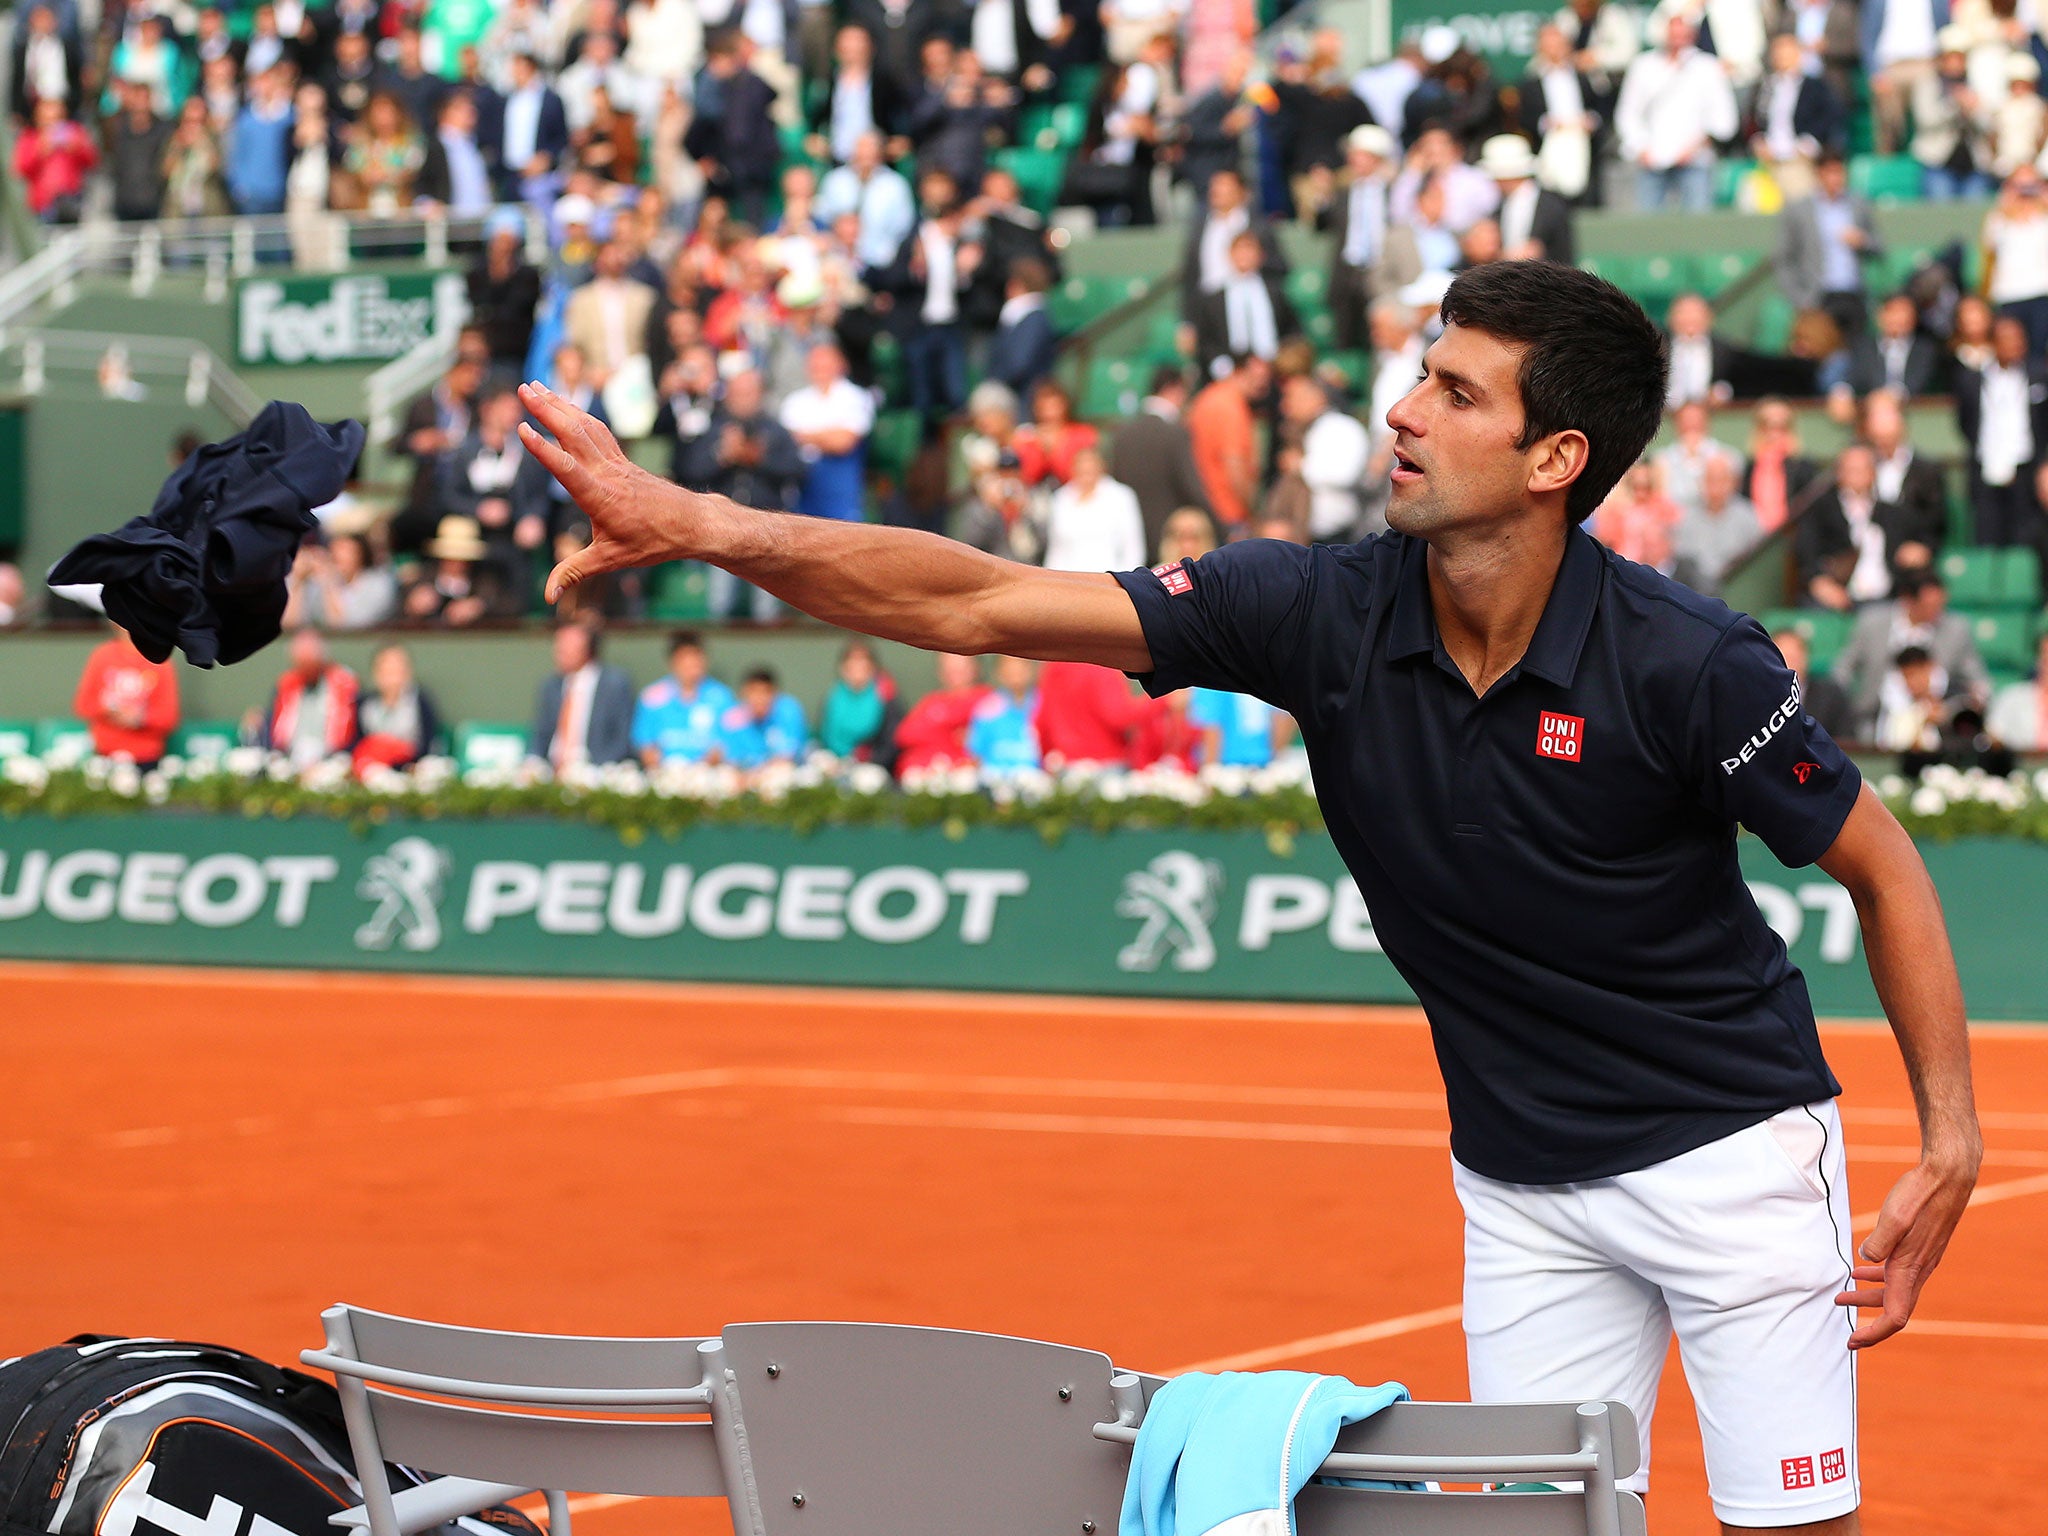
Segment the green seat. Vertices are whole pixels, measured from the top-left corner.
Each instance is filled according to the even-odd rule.
[[[1811,671],[1825,672],[1845,645],[1853,625],[1853,616],[1824,609],[1771,609],[1756,616],[1767,631],[1772,633],[1789,628],[1801,634],[1809,647]]]
[[[2036,616],[2031,613],[2002,610],[1968,613],[1973,638],[1987,666],[2010,670],[2024,670],[2031,661],[2036,641]]]
[[[1714,172],[1714,200],[1717,206],[1728,207],[1735,203],[1743,176],[1756,168],[1756,161],[1744,158],[1724,157],[1716,160]]]
[[[1070,277],[1053,292],[1049,306],[1055,327],[1063,334],[1084,329],[1122,305],[1144,297],[1150,290],[1150,281],[1142,277]]]
[[[1149,385],[1149,366],[1142,361],[1125,358],[1098,357],[1092,360],[1079,409],[1082,416],[1093,418],[1121,418],[1135,415]]]
[[[1082,102],[1064,101],[1052,106],[1050,116],[1050,126],[1059,148],[1070,151],[1079,145],[1086,132],[1087,106]]]
[[[1171,306],[1164,306],[1155,310],[1148,319],[1145,344],[1146,355],[1156,363],[1177,363],[1182,361],[1178,347],[1178,335],[1182,320],[1177,310]]]
[[[1085,115],[1086,106],[1093,98],[1102,74],[1102,65],[1078,65],[1068,67],[1060,71],[1058,82],[1058,96],[1062,102],[1082,106]]]
[[[37,755],[63,760],[76,761],[93,755],[94,748],[90,731],[82,722],[66,718],[47,718],[38,721],[35,726],[33,750]]]
[[[868,467],[872,472],[889,475],[900,481],[922,444],[923,422],[916,412],[885,412],[878,416],[868,442]]]
[[[167,744],[169,753],[190,760],[216,760],[239,744],[240,734],[236,721],[197,721],[181,726],[172,733]]]
[[[1756,350],[1772,354],[1785,353],[1796,314],[1789,301],[1779,292],[1774,289],[1765,294],[1760,301],[1752,342]]]
[[[1997,552],[2000,573],[1998,590],[2002,606],[2033,612],[2038,611],[2042,604],[2041,564],[2034,552],[2023,548],[2009,548]]]
[[[670,623],[701,623],[710,617],[708,568],[698,561],[677,561],[662,565],[655,570],[647,612],[650,619]]]
[[[1334,344],[1335,336],[1334,317],[1326,310],[1308,313],[1303,316],[1303,333],[1321,349],[1328,348]]]
[[[36,725],[32,720],[11,720],[0,720],[0,759],[31,754],[34,748]]]
[[[1737,282],[1756,264],[1765,258],[1759,253],[1730,251],[1715,253],[1698,253],[1691,259],[1693,286],[1707,296],[1715,295]]]
[[[1922,194],[1922,177],[1919,162],[1909,155],[1891,155],[1860,154],[1850,157],[1849,180],[1852,192],[1880,202],[1918,201]]]
[[[993,157],[995,164],[1011,172],[1017,180],[1021,197],[1026,205],[1043,214],[1049,214],[1055,205],[1064,179],[1066,154],[1058,149],[1046,149],[1028,146],[1016,146],[997,150]]]
[[[1321,366],[1333,368],[1345,378],[1355,394],[1363,396],[1368,387],[1370,375],[1370,353],[1362,350],[1336,351],[1324,351],[1319,360]]]
[[[1940,558],[1940,573],[1946,584],[1951,602],[1961,608],[1984,608],[2000,604],[2001,551],[1987,548],[1959,548],[1946,551]]]
[[[1052,126],[1052,108],[1048,105],[1036,105],[1024,109],[1019,117],[1015,140],[1017,144],[1052,149],[1057,142]]]
[[[455,727],[453,744],[455,757],[461,771],[468,772],[477,769],[514,767],[527,757],[529,733],[525,725],[508,722],[466,722]]]
[[[1286,295],[1295,306],[1305,314],[1314,311],[1328,309],[1328,274],[1326,268],[1316,267],[1296,267],[1288,273],[1284,285]]]

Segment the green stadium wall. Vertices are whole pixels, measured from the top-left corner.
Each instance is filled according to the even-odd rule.
[[[1076,834],[1052,844],[1034,831],[836,828],[810,834],[711,826],[668,841],[557,821],[426,821],[357,830],[329,821],[144,815],[62,820],[28,816],[0,825],[0,958],[156,962],[383,971],[865,986],[1360,1003],[1411,1002],[1327,838],[1191,831]],[[2048,973],[2040,964],[2038,915],[2048,908],[2048,845],[1978,838],[1924,849],[1948,912],[1973,1017],[2048,1020]],[[1815,870],[1788,871],[1748,838],[1740,855],[1759,904],[1805,972],[1817,1010],[1828,1016],[1878,1016],[1848,893]]]

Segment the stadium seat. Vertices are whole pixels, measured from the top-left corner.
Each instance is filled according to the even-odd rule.
[[[1736,283],[1755,265],[1766,258],[1758,252],[1698,253],[1692,259],[1693,285],[1710,298]]]
[[[1155,364],[1176,364],[1184,361],[1179,351],[1178,339],[1182,318],[1177,309],[1169,305],[1155,309],[1148,318],[1145,345],[1145,356]]]
[[[1946,584],[1950,600],[1960,607],[1972,608],[1995,606],[1999,603],[2000,551],[1987,548],[1960,548],[1946,551],[1940,559],[1940,573]]]
[[[63,760],[80,760],[93,754],[91,731],[82,723],[70,718],[47,718],[36,722],[33,750],[37,755]]]
[[[1800,633],[1808,643],[1811,667],[1814,672],[1825,672],[1846,643],[1854,621],[1852,616],[1818,608],[1768,610],[1755,616],[1769,633],[1790,627]]]
[[[1883,202],[1918,201],[1922,195],[1922,174],[1919,162],[1909,155],[1890,155],[1860,154],[1850,157],[1849,168],[1850,189],[1856,194]]]
[[[699,623],[710,618],[709,585],[707,567],[695,561],[675,561],[659,566],[654,572],[648,604],[648,617],[659,622],[674,623]]]
[[[1079,145],[1086,132],[1087,108],[1083,103],[1067,101],[1055,104],[1051,110],[1050,124],[1058,145],[1062,149],[1070,151]]]
[[[1332,351],[1323,352],[1318,362],[1325,367],[1333,368],[1344,376],[1354,393],[1363,395],[1368,386],[1370,377],[1370,353],[1362,350]]]
[[[1152,290],[1151,280],[1144,277],[1070,277],[1053,292],[1049,306],[1056,328],[1063,334],[1083,329],[1123,305],[1145,298]]]
[[[168,742],[168,752],[187,759],[216,760],[239,744],[240,732],[236,721],[196,721],[185,724],[172,733]]]
[[[1108,417],[1127,417],[1135,415],[1149,385],[1150,369],[1144,361],[1120,357],[1098,357],[1092,360],[1078,413],[1085,418]]]
[[[1284,285],[1286,296],[1304,314],[1328,310],[1328,271],[1320,266],[1301,266],[1288,272]]]
[[[735,1422],[713,1403],[727,1376],[717,1340],[690,1338],[594,1338],[465,1330],[337,1305],[322,1314],[328,1348],[302,1352],[302,1362],[334,1373],[362,1489],[363,1505],[337,1517],[338,1525],[372,1536],[408,1536],[546,1486],[551,1536],[570,1536],[567,1489],[650,1496],[731,1498],[735,1511],[745,1508],[745,1491],[728,1485],[724,1468],[742,1465]],[[440,1475],[415,1487],[391,1488],[386,1462],[434,1467]]]
[[[1023,202],[1041,214],[1049,214],[1056,202],[1065,174],[1066,155],[1062,150],[1022,146],[998,149],[992,157],[995,164],[1016,176]]]
[[[1980,611],[1966,613],[1979,652],[1987,666],[2008,670],[2025,670],[2031,662],[2036,641],[2036,623],[2034,614],[2009,611]]]
[[[10,757],[29,755],[34,749],[36,723],[31,720],[0,720],[0,761]]]
[[[529,731],[524,724],[513,722],[466,722],[456,726],[453,739],[454,755],[461,770],[510,768],[521,762],[527,754]]]
[[[2023,548],[2007,548],[1996,553],[2000,569],[1998,590],[2000,603],[2004,607],[2032,612],[2039,610],[2042,604],[2041,562],[2034,552]]]
[[[1752,343],[1757,351],[1775,354],[1783,353],[1787,347],[1795,314],[1793,308],[1780,292],[1772,289],[1761,297]]]
[[[873,473],[887,475],[900,482],[922,444],[923,424],[917,412],[889,411],[878,415],[868,443],[868,468]]]

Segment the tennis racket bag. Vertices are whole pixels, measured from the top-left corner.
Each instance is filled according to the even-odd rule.
[[[330,1383],[217,1345],[81,1334],[62,1345],[0,1364],[0,1536],[343,1536],[328,1516],[361,1502],[338,1396]],[[539,1536],[538,1528],[514,1509],[502,1507],[442,1527],[433,1536]],[[394,1490],[425,1480],[408,1469],[392,1468]]]

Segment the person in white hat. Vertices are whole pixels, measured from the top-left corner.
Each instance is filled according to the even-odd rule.
[[[2006,63],[2007,94],[1992,111],[1992,172],[2002,180],[2036,159],[2048,137],[2048,105],[2039,93],[2040,66],[2030,53],[2015,51]]]
[[[1398,159],[1398,146],[1389,131],[1371,124],[1354,128],[1347,137],[1344,175],[1322,218],[1322,227],[1333,235],[1333,255],[1327,295],[1338,350],[1357,350],[1367,345],[1367,312],[1374,297],[1413,279],[1421,271],[1412,240],[1402,228],[1390,225],[1388,210],[1391,169]]]
[[[1480,166],[1500,187],[1501,202],[1494,216],[1499,225],[1503,254],[1509,260],[1550,260],[1566,265],[1576,265],[1576,242],[1571,205],[1561,196],[1540,186],[1536,180],[1537,158],[1526,139],[1513,133],[1490,137],[1482,147]]]
[[[1994,187],[1987,171],[1992,159],[1989,136],[1988,102],[1974,80],[1973,39],[1969,29],[1952,24],[1938,34],[1937,72],[1917,83],[1913,99],[1914,134],[1909,151],[1922,167],[1922,193],[1928,200],[1949,201],[1989,196]]]

